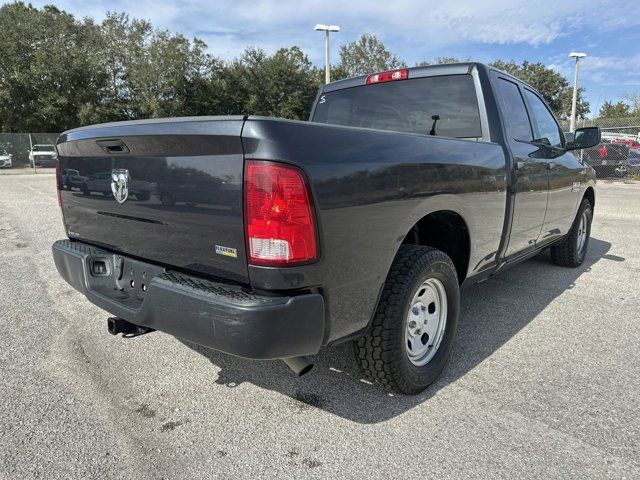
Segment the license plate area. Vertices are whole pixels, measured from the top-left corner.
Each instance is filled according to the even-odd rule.
[[[139,308],[142,303],[151,280],[155,277],[165,272],[165,268],[119,255],[106,254],[88,256],[87,261],[88,282],[90,289],[130,308]]]

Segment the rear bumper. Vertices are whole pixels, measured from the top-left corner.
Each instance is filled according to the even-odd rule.
[[[182,339],[241,357],[259,359],[273,359],[315,354],[321,347],[324,335],[324,300],[320,294],[307,294],[296,296],[272,296],[258,295],[242,287],[210,281],[176,272],[168,271],[160,267],[117,255],[80,242],[61,240],[52,245],[54,260],[59,273],[69,284],[82,293],[93,303],[114,315],[132,323],[168,333]],[[106,262],[108,275],[93,276],[91,266],[94,261]],[[146,278],[148,282],[144,293],[140,287]]]

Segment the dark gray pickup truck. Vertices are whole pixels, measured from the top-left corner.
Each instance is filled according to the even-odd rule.
[[[96,125],[68,131],[58,139],[58,169],[73,169],[86,178],[108,171],[112,194],[57,189],[68,238],[52,245],[55,264],[63,278],[95,304],[109,312],[109,332],[129,336],[160,330],[185,340],[242,357],[257,359],[282,359],[299,375],[312,368],[309,358],[323,347],[353,339],[357,359],[368,378],[391,390],[411,394],[426,388],[443,369],[452,347],[458,321],[460,287],[480,281],[549,247],[554,264],[577,268],[585,259],[595,203],[595,173],[571,151],[596,145],[601,137],[598,128],[579,129],[567,139],[539,94],[518,79],[476,62],[395,70],[330,83],[319,91],[309,122],[247,116],[158,119]],[[144,185],[145,195],[136,194],[136,185]]]

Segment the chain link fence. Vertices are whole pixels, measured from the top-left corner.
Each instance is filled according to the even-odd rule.
[[[601,128],[602,134],[602,141],[600,145],[592,148],[583,150],[578,153],[585,163],[593,167],[596,172],[598,178],[609,179],[640,178],[640,117],[624,117],[622,118],[601,118],[580,120],[576,122],[576,127],[591,126],[597,126]],[[569,132],[569,122],[563,122],[562,128]]]
[[[11,168],[32,168],[35,172],[38,168],[55,167],[55,159],[50,152],[56,151],[50,147],[56,144],[59,133],[0,133],[0,167],[4,165],[9,166],[6,158],[10,159]]]

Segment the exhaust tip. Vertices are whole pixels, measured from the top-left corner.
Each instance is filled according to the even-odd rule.
[[[314,365],[307,356],[301,356],[297,357],[286,358],[282,359],[285,364],[291,369],[295,376],[302,376],[307,374],[313,369]]]

